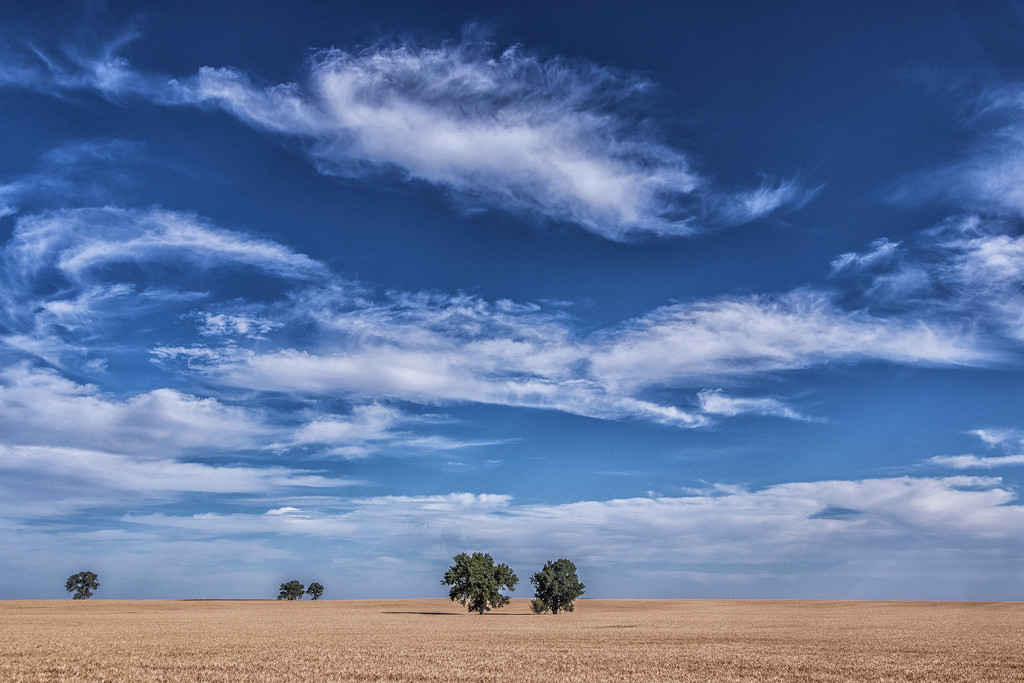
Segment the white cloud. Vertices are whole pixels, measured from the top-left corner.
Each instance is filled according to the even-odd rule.
[[[997,456],[979,456],[971,454],[932,457],[927,462],[937,465],[959,469],[990,469],[1007,466],[1024,465],[1024,455],[1014,451],[1024,447],[1024,434],[1020,430],[1008,429],[978,429],[971,432],[990,447],[1000,449],[1008,454]]]
[[[380,439],[396,426],[408,421],[409,417],[396,409],[381,405],[362,405],[353,409],[353,414],[346,419],[335,416],[325,416],[307,424],[297,430],[293,438],[298,444],[332,444],[340,442],[358,442]]]
[[[691,171],[684,154],[638,137],[603,104],[646,87],[637,79],[580,62],[536,59],[515,48],[497,56],[484,46],[446,44],[440,47],[385,46],[355,54],[334,50],[318,54],[306,85],[254,88],[242,74],[228,69],[204,69],[194,83],[198,100],[217,103],[253,125],[312,140],[312,153],[323,171],[345,175],[360,174],[370,168],[396,167],[410,177],[448,188],[471,201],[578,223],[612,239],[623,239],[632,231],[678,234],[693,232],[688,220],[675,218],[677,202],[685,201],[704,181]]]
[[[950,198],[960,206],[990,216],[1024,216],[1024,191],[1020,182],[1024,175],[1024,127],[1021,123],[1021,114],[1024,110],[1024,88],[1021,83],[1008,83],[977,94],[973,102],[966,102],[970,113],[969,122],[976,125],[980,123],[989,127],[977,140],[965,161],[949,165],[936,171],[920,174],[907,180],[895,195],[896,200],[927,201],[937,196]]]
[[[191,449],[226,451],[261,448],[276,431],[266,424],[261,414],[252,410],[227,406],[213,399],[196,397],[163,388],[120,399],[101,393],[97,387],[78,384],[58,375],[55,371],[32,368],[25,363],[0,369],[0,429],[5,444],[78,447],[149,456],[175,454]]]
[[[1015,223],[968,215],[950,218],[934,228],[922,233],[910,244],[892,243],[884,239],[874,241],[866,253],[845,253],[833,261],[833,275],[840,279],[852,279],[856,300],[871,307],[886,310],[916,310],[920,316],[973,321],[987,332],[991,332],[994,344],[1001,338],[1017,342],[1024,341],[1024,239]]]
[[[350,177],[392,171],[445,189],[470,206],[492,207],[575,223],[612,240],[624,240],[635,235],[686,236],[715,223],[744,223],[786,206],[798,206],[812,195],[793,181],[765,182],[756,189],[734,193],[714,188],[710,180],[694,171],[687,155],[641,132],[644,126],[621,113],[653,86],[644,78],[579,60],[536,57],[518,45],[501,52],[486,42],[443,43],[433,47],[410,44],[381,44],[356,53],[335,49],[322,51],[312,59],[306,81],[266,87],[254,84],[247,75],[234,69],[204,67],[192,78],[177,80],[140,73],[115,54],[123,40],[92,56],[77,56],[63,63],[30,64],[9,56],[5,61],[13,68],[1,82],[57,92],[91,88],[111,98],[140,97],[165,105],[218,105],[250,125],[304,140],[320,172]]]
[[[274,242],[210,226],[195,216],[162,209],[134,210],[106,207],[64,210],[21,219],[4,251],[5,263],[24,277],[34,275],[44,268],[56,267],[62,275],[76,282],[83,282],[94,269],[116,263],[139,263],[185,259],[197,266],[206,267],[228,264],[248,265],[279,276],[302,280],[325,274],[323,266],[304,255],[296,253]]]
[[[314,472],[279,466],[214,465],[164,458],[144,458],[90,449],[42,446],[20,446],[0,444],[0,472],[4,473],[0,490],[10,505],[4,516],[8,518],[31,517],[38,515],[65,515],[86,507],[119,507],[150,504],[189,493],[212,494],[261,494],[281,492],[296,488],[328,489],[352,484],[347,480],[327,477]]]
[[[65,210],[19,218],[12,236],[0,253],[0,321],[9,331],[3,339],[8,345],[31,352],[60,367],[63,353],[79,354],[88,342],[104,334],[105,326],[124,319],[126,310],[137,316],[170,303],[192,301],[203,294],[187,291],[186,282],[198,283],[203,273],[212,269],[247,267],[291,283],[308,281],[328,274],[323,265],[274,242],[210,226],[194,216],[161,209],[135,210],[108,207]],[[137,266],[146,276],[123,276],[119,282],[113,274],[122,266]],[[251,320],[250,331],[263,329],[266,324]]]
[[[969,220],[943,241],[942,246],[953,254],[951,266],[948,270],[947,283],[955,288],[963,306],[984,311],[989,322],[998,326],[1002,333],[1018,341],[1024,341],[1024,236],[1004,233],[1000,226],[985,225]]]
[[[884,316],[842,309],[825,293],[799,289],[782,295],[697,301],[666,306],[614,328],[579,337],[565,311],[503,300],[491,303],[469,295],[391,292],[382,298],[330,274],[322,264],[277,244],[208,225],[191,216],[157,209],[140,211],[107,208],[74,210],[21,218],[2,255],[6,269],[0,277],[0,310],[10,331],[3,341],[62,368],[65,355],[87,351],[130,309],[137,318],[145,311],[158,316],[216,294],[187,292],[182,283],[207,269],[246,266],[296,289],[266,304],[215,300],[209,309],[189,313],[204,344],[153,347],[152,358],[160,363],[182,358],[188,366],[232,387],[343,397],[359,405],[395,400],[430,405],[453,402],[472,402],[547,409],[604,419],[636,419],[684,427],[705,426],[711,417],[751,412],[793,419],[804,418],[775,399],[740,399],[698,394],[700,388],[768,372],[867,360],[945,365],[991,363],[1000,356],[982,345],[969,318],[936,321],[907,314]],[[1012,270],[1013,255],[990,245],[954,253],[982,253],[977,259],[991,269]],[[124,263],[155,271],[153,277],[112,282],[109,274]],[[366,454],[367,440],[337,444],[337,453],[350,458]],[[662,388],[682,392],[682,398],[669,403],[648,393]],[[313,331],[300,346],[290,343],[297,325]],[[1001,280],[992,274],[987,282],[1014,282],[1012,271]],[[847,255],[849,263],[885,260]],[[200,266],[169,276],[183,262]],[[322,287],[308,284],[316,276],[328,280]],[[351,419],[338,423],[352,430]]]
[[[126,519],[142,528],[176,529],[211,538],[260,533],[312,536],[346,544],[347,551],[400,557],[411,572],[416,566],[440,566],[455,553],[482,548],[521,567],[556,556],[568,556],[602,581],[622,587],[610,578],[641,566],[659,578],[640,580],[627,592],[643,595],[647,584],[675,584],[690,572],[728,571],[750,577],[764,573],[792,587],[822,571],[870,582],[882,580],[904,562],[935,554],[946,557],[943,572],[970,573],[974,567],[999,564],[999,557],[1020,557],[1017,531],[1024,522],[1024,507],[998,478],[960,476],[943,478],[901,478],[788,483],[752,490],[727,485],[689,496],[583,501],[560,504],[518,504],[506,496],[459,493],[440,496],[384,497],[343,501],[313,509],[304,506],[300,515],[222,514],[189,516],[133,515]]]
[[[354,299],[342,289],[336,302],[328,290],[293,296],[288,311],[294,324],[312,321],[324,332],[320,340],[305,347],[240,348],[233,344],[218,349],[159,347],[153,356],[164,363],[180,357],[218,381],[235,387],[347,397],[358,402],[397,400],[426,404],[470,402],[549,409],[604,419],[637,419],[685,427],[705,426],[711,417],[749,412],[793,419],[808,419],[773,398],[741,399],[698,393],[702,385],[753,377],[767,372],[807,368],[834,362],[883,361],[935,365],[985,364],[999,357],[982,346],[970,326],[899,316],[882,317],[840,309],[824,294],[802,289],[781,296],[714,300],[662,307],[642,318],[579,339],[563,313],[507,302],[488,303],[475,297],[392,293],[382,302],[366,296]],[[701,404],[700,412],[649,398],[647,392],[666,388],[691,394],[685,402]]]
[[[392,572],[370,577],[343,596],[435,595],[438,577],[455,553],[483,549],[524,574],[552,557],[569,557],[576,563],[592,597],[682,597],[697,594],[815,597],[971,598],[980,577],[1011,576],[1022,560],[1018,531],[1024,523],[1024,509],[1015,493],[998,478],[960,476],[935,478],[906,477],[783,483],[756,489],[724,484],[686,495],[549,503],[518,503],[508,495],[461,492],[442,495],[345,498],[280,494],[280,503],[250,513],[146,514],[121,498],[126,514],[114,525],[89,534],[53,531],[44,535],[6,522],[0,533],[7,543],[50,558],[49,540],[74,538],[72,546],[103,558],[164,556],[158,549],[188,544],[198,552],[205,545],[240,549],[232,561],[275,567],[287,575],[297,566],[325,568],[340,563],[331,574],[347,577],[376,557],[388,557]],[[208,479],[210,487],[278,486],[275,481],[236,479],[228,472],[212,471],[194,479],[187,471],[178,483],[188,487]],[[58,455],[48,468],[71,472],[79,455]],[[133,484],[139,472],[131,471],[114,479],[116,486]],[[206,556],[185,553],[191,567]],[[241,545],[252,540],[261,547],[247,552]],[[96,479],[109,487],[106,467]],[[154,472],[142,475],[145,484],[155,480]],[[259,588],[238,597],[259,596]]]
[[[832,263],[832,269],[833,273],[849,270],[864,270],[873,268],[880,265],[888,266],[898,259],[901,242],[890,242],[887,238],[880,238],[871,242],[869,251],[862,253],[851,252],[842,254],[834,259]]]
[[[265,335],[275,329],[282,327],[283,323],[273,321],[265,317],[248,315],[241,313],[233,314],[205,312],[201,314],[202,320],[201,335],[208,336],[219,336],[238,335],[253,339],[266,339]]]
[[[1024,447],[1024,431],[1015,429],[978,429],[971,432],[979,438],[985,443],[991,446],[1007,445],[1011,447]]]
[[[453,439],[437,435],[422,435],[418,430],[434,427],[441,421],[435,416],[422,416],[406,413],[396,408],[380,404],[354,405],[349,415],[326,414],[319,415],[293,431],[286,441],[274,447],[288,447],[317,446],[325,448],[324,454],[350,459],[362,458],[382,452],[396,453],[444,451],[493,445],[499,441],[469,441]]]
[[[872,360],[916,364],[970,364],[990,362],[996,356],[984,349],[969,327],[908,317],[875,317],[863,312],[848,312],[836,307],[825,294],[808,290],[798,290],[779,296],[713,300],[662,307],[607,334],[589,357],[591,375],[606,385],[626,392],[653,386],[678,386],[708,378],[749,376],[771,371],[803,368],[833,362],[853,362]]]
[[[598,384],[583,378],[518,377],[520,369],[513,358],[496,358],[487,363],[482,358],[466,355],[475,349],[445,346],[440,348],[411,350],[382,346],[371,346],[330,353],[310,353],[291,350],[268,354],[248,354],[236,357],[212,370],[218,380],[237,387],[312,394],[350,396],[364,400],[381,398],[403,400],[424,404],[470,402],[549,409],[598,418],[615,419],[637,418],[681,426],[696,426],[703,423],[703,418],[688,411],[623,395],[610,394]]]
[[[184,291],[179,281],[209,268],[248,266],[298,289],[265,304],[229,300],[190,314],[205,345],[155,347],[153,360],[186,359],[187,366],[232,387],[343,397],[357,406],[394,400],[430,405],[453,402],[472,402],[547,409],[604,419],[636,419],[684,427],[705,426],[711,418],[750,412],[798,420],[804,417],[772,398],[746,399],[699,393],[700,388],[776,371],[801,369],[830,363],[874,360],[910,364],[988,364],[1000,359],[999,349],[985,347],[970,316],[880,315],[842,309],[829,294],[806,289],[773,296],[713,299],[665,306],[614,328],[579,337],[565,311],[503,300],[491,303],[469,295],[391,292],[382,298],[330,274],[322,264],[277,244],[208,225],[191,216],[157,209],[140,211],[107,208],[74,210],[21,218],[2,255],[6,269],[0,277],[0,300],[9,331],[6,345],[34,353],[60,367],[62,353],[86,349],[104,334],[103,321],[124,320],[125,312],[162,311],[208,295]],[[940,233],[942,253],[951,255],[941,276],[1009,293],[1005,302],[985,305],[1012,308],[1017,279],[1015,239],[959,228]],[[837,272],[906,263],[895,245],[878,241],[867,257],[849,253],[837,260]],[[197,265],[181,278],[163,275],[146,281],[110,281],[111,266],[132,264],[162,272],[184,261]],[[339,455],[358,458],[373,439],[353,439],[335,446]],[[315,331],[301,346],[283,342],[297,325]],[[651,392],[666,388],[683,394],[677,401],[653,400]],[[306,431],[331,425],[323,415]],[[393,431],[388,435],[411,446],[415,441]],[[354,430],[351,417],[333,426]],[[315,276],[328,280],[322,287],[308,284]],[[294,443],[310,443],[309,435],[301,432]],[[153,392],[150,401],[174,396]]]
[[[903,180],[893,193],[893,200],[902,203],[933,203],[936,198],[952,200],[959,208],[990,217],[1019,217],[1024,215],[1024,191],[1020,181],[1024,176],[1024,126],[1021,122],[1021,114],[1024,110],[1024,83],[1005,83],[976,89],[961,98],[960,105],[965,115],[965,126],[984,127],[963,161],[952,163],[938,169],[916,173]]]
[[[784,208],[800,208],[812,199],[817,190],[809,190],[791,179],[772,182],[766,179],[759,187],[753,190],[720,195],[712,200],[717,206],[716,211],[726,222],[741,224]]]
[[[970,454],[951,456],[937,456],[930,458],[928,462],[938,465],[947,466],[956,469],[989,469],[1006,466],[1024,465],[1024,454],[1014,455],[981,457]]]
[[[439,419],[412,415],[384,405],[355,405],[349,415],[319,414],[309,410],[301,416],[305,421],[297,427],[272,424],[275,416],[266,410],[228,406],[212,398],[198,397],[163,388],[119,398],[103,393],[95,386],[78,384],[59,375],[55,370],[33,368],[23,363],[0,369],[0,430],[6,445],[73,448],[97,450],[126,455],[139,460],[182,455],[239,454],[249,451],[284,451],[313,446],[326,455],[336,455],[348,459],[370,456],[384,451],[395,454],[428,452],[493,445],[495,441],[467,441],[420,433],[425,429],[436,428]]]
[[[716,390],[705,390],[698,393],[701,409],[710,415],[733,416],[744,414],[751,414],[781,417],[789,419],[808,421],[811,419],[790,408],[777,399],[764,397],[754,398],[737,398],[726,395],[721,389]]]
[[[298,508],[288,506],[283,507],[269,510],[263,514],[270,515],[281,515],[293,513],[302,511]]]
[[[1002,486],[1000,478],[959,476],[942,478],[899,478],[777,484],[757,491],[728,485],[685,497],[651,497],[556,504],[516,504],[505,495],[457,493],[441,496],[396,496],[338,501],[341,511],[304,509],[298,532],[352,540],[382,536],[398,546],[429,527],[433,542],[455,530],[472,545],[483,543],[518,548],[537,542],[574,547],[608,545],[602,556],[620,558],[662,554],[673,561],[716,556],[718,561],[777,562],[795,549],[801,557],[817,550],[810,540],[843,539],[868,545],[878,542],[888,545],[894,535],[909,538],[926,531],[944,538],[965,536],[1009,540],[1015,538],[1015,525],[1024,518],[1024,507],[1016,503],[1016,495]],[[291,522],[267,520],[264,515],[205,515],[189,517],[132,518],[135,522],[182,526],[211,533],[249,533],[257,530],[285,532]],[[554,548],[538,548],[540,555]],[[829,514],[833,510],[844,510],[842,515]]]

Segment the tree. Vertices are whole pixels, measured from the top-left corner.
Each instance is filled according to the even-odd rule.
[[[312,600],[316,600],[320,598],[324,591],[324,587],[318,582],[311,583],[306,591],[306,593],[310,595]]]
[[[280,592],[277,599],[280,600],[292,600],[301,599],[305,591],[305,586],[297,581],[293,580],[286,583],[282,583],[280,586]]]
[[[75,574],[68,578],[65,587],[68,592],[74,592],[73,600],[84,600],[92,597],[92,591],[96,589],[100,586],[96,573],[86,571]]]
[[[549,610],[555,615],[561,610],[572,612],[574,608],[573,601],[584,593],[585,586],[579,581],[574,563],[566,559],[558,559],[556,562],[548,561],[541,570],[533,575],[530,580],[535,589],[535,597],[531,606],[534,612],[543,613]]]
[[[509,603],[511,597],[499,594],[504,587],[511,591],[518,582],[518,578],[510,567],[504,564],[495,565],[491,554],[475,552],[471,556],[463,553],[454,557],[454,564],[445,573],[441,583],[450,586],[449,596],[452,601],[458,601],[467,606],[469,611],[475,611],[481,614],[493,608],[499,608]]]

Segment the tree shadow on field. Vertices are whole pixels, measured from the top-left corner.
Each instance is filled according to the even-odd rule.
[[[398,614],[444,616],[464,616],[466,613],[448,612],[409,611],[384,611],[383,614]],[[514,616],[534,616],[536,615],[517,613],[497,613],[495,614],[489,613],[481,616],[505,616],[509,617]]]

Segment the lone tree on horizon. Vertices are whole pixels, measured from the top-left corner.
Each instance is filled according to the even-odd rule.
[[[462,553],[453,558],[454,564],[445,573],[441,583],[450,586],[449,596],[451,601],[458,601],[467,606],[469,611],[475,611],[482,615],[493,608],[499,608],[508,604],[511,597],[499,593],[504,588],[512,591],[518,582],[518,578],[512,569],[506,564],[495,565],[492,556],[486,553],[474,552],[472,556]]]
[[[540,571],[532,575],[530,580],[536,590],[531,606],[534,612],[540,614],[549,611],[556,615],[561,610],[572,612],[574,608],[574,600],[584,593],[585,585],[579,581],[576,568],[573,562],[563,558],[553,562],[548,560]]]
[[[305,592],[305,586],[296,580],[293,580],[286,583],[282,583],[280,586],[280,591],[277,600],[296,600],[301,598]]]
[[[324,591],[324,587],[318,582],[312,582],[306,590],[306,594],[310,595],[311,599],[315,601],[321,597]]]
[[[84,600],[92,597],[92,591],[97,589],[100,585],[96,573],[86,571],[75,574],[68,578],[65,587],[68,592],[75,592],[71,599],[78,600]]]

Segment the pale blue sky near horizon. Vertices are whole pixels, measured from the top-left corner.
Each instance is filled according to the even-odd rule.
[[[0,16],[0,537],[0,598],[63,598],[66,576],[87,569],[100,575],[98,598],[271,598],[284,580],[321,581],[326,598],[444,597],[440,576],[458,552],[486,551],[519,573],[518,598],[531,595],[528,577],[549,559],[572,558],[592,597],[1024,600],[1024,183],[1024,3],[867,2],[844,6],[813,2],[486,3],[479,2],[271,3],[14,2]]]

